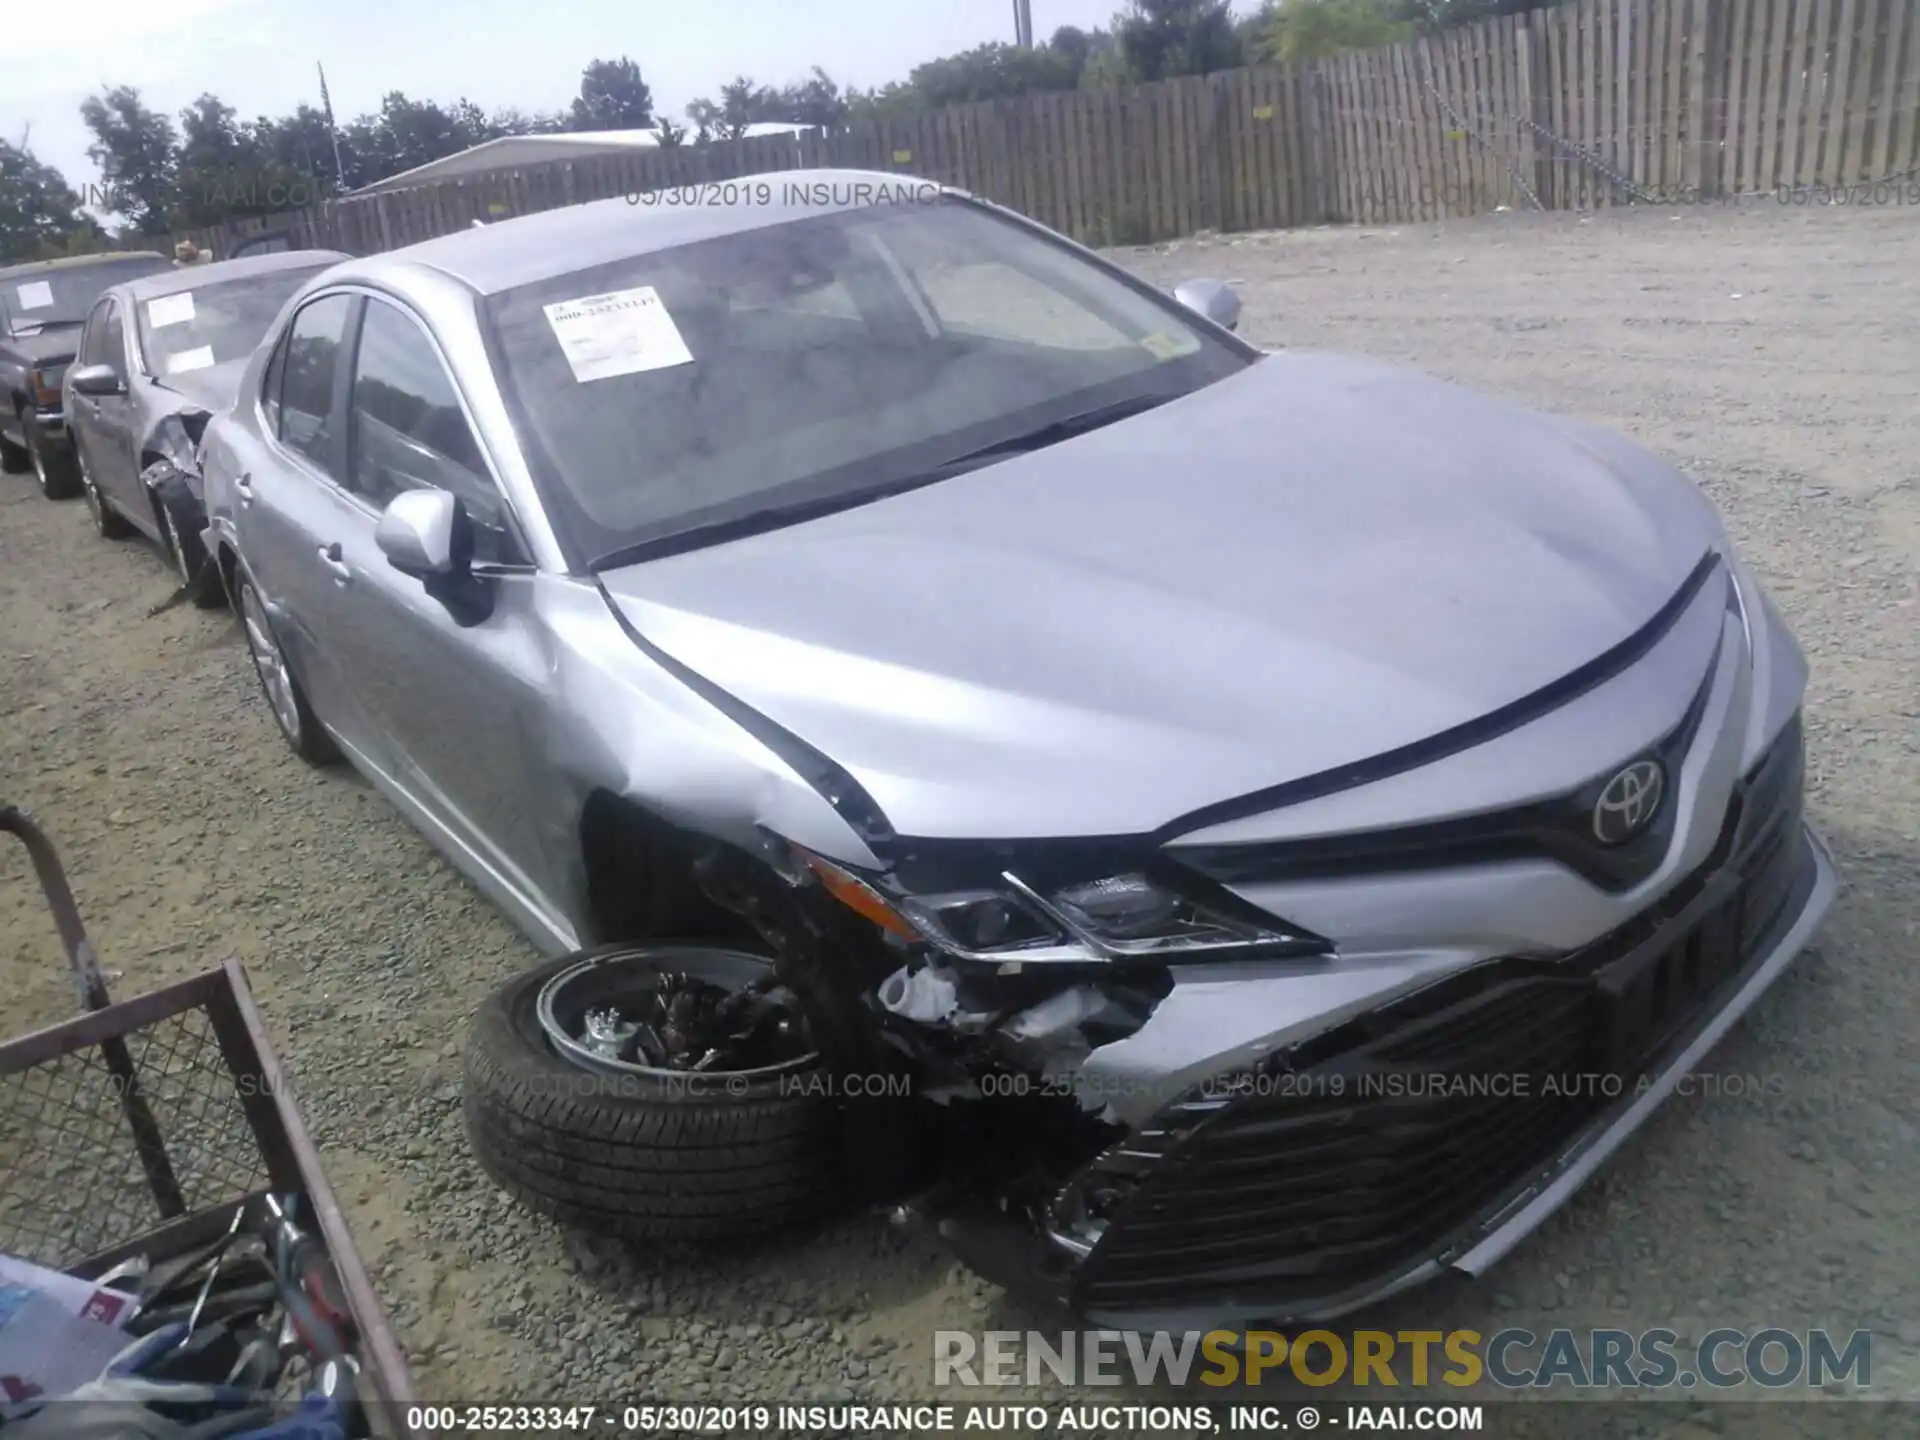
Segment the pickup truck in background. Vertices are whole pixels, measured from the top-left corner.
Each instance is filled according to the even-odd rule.
[[[31,467],[48,499],[69,498],[79,493],[78,471],[61,401],[61,378],[75,354],[81,329],[94,302],[110,286],[172,267],[171,259],[157,252],[134,250],[0,267],[0,468],[13,473]]]

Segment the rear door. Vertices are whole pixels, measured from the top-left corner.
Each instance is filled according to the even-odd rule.
[[[263,443],[235,456],[233,523],[243,558],[314,711],[335,737],[384,769],[384,761],[340,650],[334,642],[346,604],[347,568],[338,553],[337,536],[358,508],[340,487],[345,470],[344,400],[348,375],[346,360],[362,300],[349,292],[331,292],[307,301],[294,315],[279,340],[262,384]]]

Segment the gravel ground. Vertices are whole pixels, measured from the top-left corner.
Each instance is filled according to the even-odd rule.
[[[1582,1325],[1873,1329],[1873,1391],[1920,1399],[1920,1113],[1911,1082],[1920,1053],[1920,689],[1920,211],[1786,209],[1770,201],[1738,209],[1506,216],[1443,225],[1199,239],[1119,257],[1159,283],[1210,273],[1242,284],[1248,335],[1266,345],[1364,351],[1615,426],[1672,455],[1705,487],[1811,654],[1811,809],[1839,853],[1846,889],[1819,941],[1710,1061],[1722,1083],[1671,1103],[1618,1160],[1485,1283],[1421,1292],[1362,1322],[1390,1329]],[[959,1271],[938,1246],[869,1217],[719,1255],[632,1253],[528,1218],[490,1187],[467,1155],[458,1114],[458,1051],[474,1004],[534,954],[365,784],[301,767],[277,740],[230,618],[182,608],[147,614],[170,590],[167,571],[141,544],[98,542],[78,505],[49,505],[11,476],[0,484],[0,796],[36,810],[62,847],[99,949],[127,995],[235,955],[245,963],[423,1390],[432,1399],[927,1398],[933,1330],[1052,1326]],[[8,1032],[64,1017],[72,1006],[53,931],[17,846],[0,850],[0,984]],[[1647,1434],[1713,1434],[1721,1422],[1665,1405],[1643,1414]],[[1783,1410],[1740,1433],[1793,1433],[1805,1412]]]

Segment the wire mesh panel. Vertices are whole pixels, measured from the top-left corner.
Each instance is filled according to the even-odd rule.
[[[236,1072],[221,1045],[215,1011],[219,997],[188,986],[87,1016],[96,1028],[125,1012],[122,1030],[82,1044],[51,1032],[0,1048],[0,1250],[59,1269],[125,1245],[171,1221],[239,1199],[269,1183],[268,1161],[248,1120],[244,1096],[260,1077]]]

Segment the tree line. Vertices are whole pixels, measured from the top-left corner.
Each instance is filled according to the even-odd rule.
[[[684,124],[659,115],[639,62],[627,57],[591,60],[566,106],[549,111],[489,110],[465,97],[446,104],[389,91],[376,110],[337,124],[318,106],[304,102],[289,113],[246,120],[214,94],[203,94],[173,117],[146,104],[135,86],[115,85],[87,98],[80,107],[102,181],[81,191],[22,144],[0,140],[0,262],[100,249],[247,216],[287,210],[373,183],[495,138],[511,135],[653,128],[665,145],[700,145],[738,138],[750,124],[774,122],[834,129],[966,103],[1036,93],[1143,83],[1261,63],[1299,63],[1560,0],[1268,0],[1252,15],[1236,19],[1227,0],[1128,0],[1109,26],[1088,30],[1067,26],[1031,48],[996,42],[919,64],[905,79],[867,90],[842,86],[817,66],[803,79],[771,86],[742,75],[686,106]],[[117,222],[105,227],[90,212],[105,212]]]

